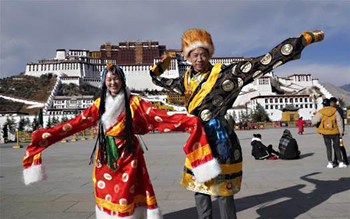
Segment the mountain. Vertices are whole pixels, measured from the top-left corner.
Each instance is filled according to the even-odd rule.
[[[344,85],[339,88],[343,88],[342,89],[347,91],[350,92],[350,83],[345,85]]]
[[[0,80],[0,112],[14,112],[27,113],[32,115],[39,112],[39,108],[30,108],[31,104],[27,101],[36,102],[43,104],[47,101],[55,85],[57,79],[55,75],[49,74],[38,77],[23,75],[18,75],[1,79]],[[61,84],[57,92],[56,96],[70,96],[93,95],[95,100],[100,94],[99,88],[94,87],[90,85],[84,84],[80,86],[73,84]]]
[[[342,99],[345,103],[346,106],[349,106],[350,104],[350,92],[347,91],[341,88],[336,86],[329,83],[322,83],[322,87],[323,86],[334,96],[339,99]]]
[[[36,77],[24,75],[18,75],[1,79],[0,80],[0,94],[9,97],[24,99],[33,101],[46,102],[56,82],[56,76],[51,74],[49,75],[43,75],[40,77]]]

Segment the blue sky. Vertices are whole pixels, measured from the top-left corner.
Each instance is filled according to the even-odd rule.
[[[45,58],[50,59],[54,57],[56,49],[78,49],[99,50],[100,45],[109,42],[116,44],[121,41],[132,40],[136,41],[151,40],[158,41],[169,48],[181,49],[181,33],[190,28],[205,28],[211,33],[215,46],[214,56],[239,56],[252,57],[264,54],[286,38],[299,36],[303,31],[322,29],[325,33],[325,38],[323,42],[312,45],[303,51],[301,59],[287,64],[274,71],[276,75],[282,76],[307,73],[323,82],[328,82],[338,86],[350,83],[350,1],[346,0],[329,1],[323,0],[292,0],[288,1],[280,0],[270,1],[266,0],[226,1],[76,1],[58,1],[54,0],[40,1],[29,0],[25,1],[12,0],[8,1],[1,0],[0,9],[0,47],[0,78],[18,74],[25,70],[25,64]]]

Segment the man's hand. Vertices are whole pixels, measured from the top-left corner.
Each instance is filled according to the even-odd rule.
[[[163,72],[168,69],[170,65],[171,57],[167,54],[166,54],[162,56],[160,61],[159,64],[160,64],[163,71]]]
[[[160,75],[169,68],[171,60],[171,57],[168,55],[166,54],[161,57],[160,62],[159,62],[153,66],[151,70],[154,74],[158,76]]]

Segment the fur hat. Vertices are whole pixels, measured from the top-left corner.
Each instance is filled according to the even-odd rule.
[[[253,137],[261,139],[263,137],[259,134],[253,134]]]
[[[209,53],[209,57],[213,57],[212,56],[214,52],[214,46],[212,41],[211,36],[206,30],[202,29],[190,29],[186,31],[185,31],[182,36],[182,49],[184,57],[187,59],[187,58],[192,50],[201,47],[207,49]]]

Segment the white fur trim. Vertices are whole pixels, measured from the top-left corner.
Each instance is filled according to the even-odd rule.
[[[194,43],[185,48],[183,53],[186,59],[187,59],[188,56],[191,51],[197,48],[203,47],[202,48],[208,49],[209,55],[211,57],[213,55],[214,49],[212,45],[208,43],[204,42],[202,42],[198,41]]]
[[[155,208],[157,209],[148,209],[147,212],[147,219],[163,219],[163,218],[162,214],[159,208]]]
[[[253,137],[251,141],[251,142],[256,141],[260,141],[261,143],[261,139],[256,137]]]
[[[116,215],[110,215],[107,213],[101,210],[100,210],[98,206],[96,206],[96,218],[99,219],[163,219],[162,215],[159,208],[153,209],[148,209],[145,207],[136,207],[133,215],[124,217],[119,217]]]
[[[45,172],[45,168],[41,165],[34,165],[28,168],[23,170],[23,174],[24,184],[27,185],[31,184],[32,183],[42,181],[46,179],[47,177]]]
[[[114,97],[107,92],[105,103],[105,113],[103,114],[101,119],[104,126],[104,130],[107,131],[110,127],[114,125],[118,117],[123,111],[125,109],[125,105],[124,92],[120,92]]]
[[[205,163],[192,169],[193,174],[195,175],[196,181],[198,181],[200,183],[206,182],[218,176],[221,172],[222,171],[220,165],[216,159],[214,159]]]

